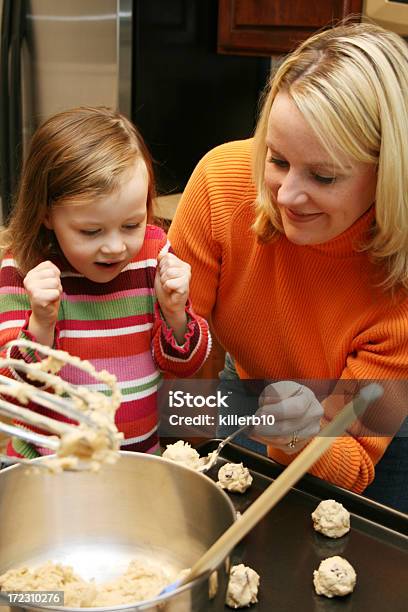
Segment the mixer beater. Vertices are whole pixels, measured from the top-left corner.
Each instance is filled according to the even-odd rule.
[[[91,363],[72,356],[67,352],[50,348],[28,340],[19,339],[10,342],[5,346],[6,356],[0,359],[0,370],[7,371],[8,376],[0,375],[0,416],[18,420],[19,425],[11,425],[0,420],[0,432],[34,444],[38,447],[48,449],[55,454],[40,462],[35,461],[35,465],[58,471],[62,469],[77,470],[91,469],[96,470],[104,463],[113,463],[118,457],[120,442],[123,436],[116,428],[114,418],[121,401],[121,395],[115,376],[104,370],[98,372]],[[61,378],[58,373],[66,364],[80,369],[95,379],[98,383],[92,386],[74,385]],[[58,414],[72,422],[61,421],[26,407],[31,402]],[[0,456],[0,461],[7,463],[23,463],[33,465],[31,460]],[[26,428],[25,424],[51,433],[46,436]],[[12,357],[16,352],[23,358]],[[102,391],[104,387],[108,388],[108,393]]]

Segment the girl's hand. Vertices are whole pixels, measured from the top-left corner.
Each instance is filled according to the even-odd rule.
[[[158,263],[155,281],[155,287],[156,295],[162,311],[164,315],[177,313],[181,311],[184,312],[189,293],[189,286],[191,275],[191,267],[172,253],[158,254]]]
[[[53,342],[55,327],[57,320],[62,291],[62,287],[60,277],[60,271],[51,261],[44,261],[28,272],[24,280],[24,286],[26,290],[30,301],[32,313],[30,319],[28,329],[36,338],[39,342],[52,346]]]
[[[283,451],[288,454],[299,452],[320,430],[320,421],[324,413],[323,407],[309,388],[303,385],[290,381],[282,381],[268,385],[264,390],[259,399],[259,408],[255,415],[262,417],[261,424],[253,427],[250,436],[263,443]],[[270,424],[274,419],[274,425]]]
[[[179,343],[183,343],[187,320],[185,312],[185,307],[188,299],[191,274],[191,267],[172,253],[166,252],[165,254],[159,253],[155,281],[155,291],[162,312],[169,326],[173,329],[175,337]]]

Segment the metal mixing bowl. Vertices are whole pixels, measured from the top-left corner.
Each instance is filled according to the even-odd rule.
[[[235,511],[228,497],[207,477],[177,464],[147,454],[122,452],[119,461],[111,466],[104,466],[99,473],[69,472],[53,475],[41,469],[34,471],[23,466],[14,466],[0,471],[0,575],[11,568],[24,565],[34,567],[49,560],[73,566],[75,572],[83,578],[103,582],[123,573],[131,559],[137,557],[160,566],[178,570],[190,567],[235,520]],[[218,588],[209,597],[209,588],[215,581],[206,575],[164,597],[137,605],[124,605],[106,608],[62,608],[66,610],[118,610],[175,612],[223,610],[228,576],[228,558],[217,569]],[[32,606],[13,610],[37,610],[41,608]]]

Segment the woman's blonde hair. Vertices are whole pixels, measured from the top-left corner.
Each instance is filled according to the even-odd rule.
[[[21,272],[25,274],[36,265],[53,254],[56,246],[52,234],[43,223],[47,213],[52,206],[69,201],[79,203],[114,193],[120,186],[124,176],[135,164],[138,159],[142,159],[146,165],[148,177],[147,216],[150,222],[153,215],[152,207],[155,195],[153,169],[150,154],[137,128],[124,115],[105,107],[78,107],[54,115],[39,127],[33,136],[23,170],[16,202],[7,229],[2,233],[1,244],[3,253],[10,250]]]
[[[278,92],[286,92],[326,148],[334,156],[335,146],[355,160],[378,165],[375,213],[376,222],[369,243],[364,246],[376,261],[386,265],[384,287],[408,286],[408,49],[404,40],[397,35],[372,24],[341,25],[314,35],[300,45],[280,66],[264,93],[263,104],[255,134],[253,171],[257,192],[255,230],[260,240],[266,242],[283,230],[277,205],[264,182],[264,168],[267,151],[266,142],[267,126],[272,104]]]

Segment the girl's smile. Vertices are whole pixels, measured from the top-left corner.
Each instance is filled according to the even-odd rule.
[[[117,276],[139,252],[143,244],[145,234],[147,213],[146,206],[148,187],[148,177],[146,167],[143,161],[138,161],[130,173],[125,175],[119,190],[107,196],[97,197],[84,202],[66,201],[53,207],[48,215],[45,223],[48,228],[53,230],[60,247],[66,259],[74,269],[92,281],[101,283],[108,282]]]

